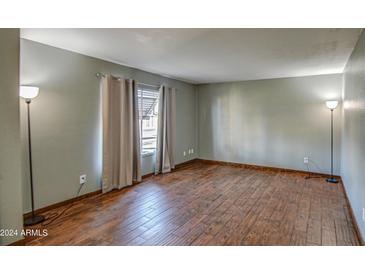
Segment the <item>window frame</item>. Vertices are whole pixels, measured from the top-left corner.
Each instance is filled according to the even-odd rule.
[[[143,153],[143,143],[144,139],[143,134],[144,129],[143,124],[143,104],[144,92],[154,92],[158,94],[157,99],[156,97],[157,105],[159,99],[160,87],[158,86],[152,86],[141,83],[137,83],[137,85],[138,99],[139,99],[140,96],[140,101],[138,100],[138,101],[139,106],[139,117],[140,129],[139,127],[140,133],[140,153],[142,158],[150,157],[154,155],[155,155],[157,147],[155,147],[152,151]],[[157,133],[155,138],[145,137],[147,138],[156,140],[155,141],[157,146]],[[158,116],[158,110],[157,112],[157,116]],[[158,122],[158,118],[157,117],[157,122]],[[155,126],[158,127],[158,125]]]

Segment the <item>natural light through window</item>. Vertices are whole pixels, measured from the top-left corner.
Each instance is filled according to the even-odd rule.
[[[158,118],[158,100],[159,92],[158,88],[140,84],[138,87],[138,94],[139,114],[139,118],[141,137],[141,152],[143,156],[154,154],[156,149],[157,132]]]

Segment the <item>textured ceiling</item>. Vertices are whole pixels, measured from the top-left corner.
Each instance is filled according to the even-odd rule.
[[[234,81],[277,78],[336,73],[341,73],[358,39],[361,29],[22,29],[20,37],[94,57],[193,83],[208,83]]]

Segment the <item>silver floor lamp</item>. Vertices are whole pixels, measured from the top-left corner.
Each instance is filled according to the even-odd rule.
[[[30,113],[30,104],[32,100],[33,99],[37,97],[39,93],[39,89],[38,87],[26,86],[21,86],[20,89],[20,97],[24,98],[27,105],[27,113],[28,135],[28,141],[29,163],[30,176],[31,198],[31,203],[32,211],[31,216],[25,219],[24,221],[24,225],[27,226],[34,225],[43,222],[45,218],[41,215],[36,215],[34,211],[34,200],[33,177],[32,157],[31,140],[31,136]]]
[[[331,112],[331,177],[326,179],[327,182],[334,183],[338,183],[338,180],[334,177],[333,172],[333,114],[334,110],[338,105],[338,101],[326,101],[326,105],[328,109],[329,108]]]

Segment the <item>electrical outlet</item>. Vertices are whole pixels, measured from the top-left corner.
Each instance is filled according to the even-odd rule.
[[[304,157],[304,164],[308,164],[309,162],[309,157]]]
[[[186,151],[183,151],[183,156],[186,156]]]
[[[191,152],[192,155],[194,153],[194,149],[192,147]]]
[[[362,208],[362,218],[365,223],[365,208]]]
[[[80,177],[80,185],[85,184],[87,182],[87,178],[86,174],[82,175]]]

